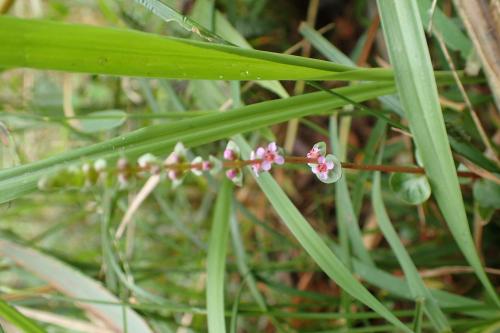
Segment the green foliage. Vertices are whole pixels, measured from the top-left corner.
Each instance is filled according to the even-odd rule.
[[[487,254],[498,252],[498,147],[486,150],[455,83],[454,73],[462,81],[486,131],[494,143],[498,125],[487,84],[482,76],[469,78],[462,73],[474,45],[454,12],[437,1],[427,44],[424,34],[429,25],[431,0],[409,1],[377,0],[385,41],[374,38],[378,22],[371,2],[309,2],[307,25],[304,9],[295,4],[267,1],[198,0],[181,6],[173,0],[99,0],[94,6],[83,2],[48,1],[18,4],[9,12],[15,16],[0,16],[0,216],[0,252],[2,256],[0,318],[26,332],[73,332],[83,323],[87,331],[140,332],[325,332],[464,332],[495,331],[500,316],[494,274],[489,281],[482,266],[497,267],[500,259]],[[287,163],[275,162],[271,171],[253,174],[250,162],[221,158],[225,146],[234,139],[245,161],[251,151],[289,136],[282,123],[299,118],[299,125],[292,151],[281,152]],[[169,169],[166,158],[181,142],[188,148],[180,163],[187,168]],[[434,44],[432,35],[440,37],[451,51],[457,73],[438,71],[453,67]],[[231,168],[242,171],[242,187],[234,187],[224,174]],[[425,174],[390,172],[415,161]],[[315,142],[324,160],[312,160],[308,153]],[[183,174],[182,184],[172,180],[168,170]],[[457,181],[457,170],[477,173]],[[369,67],[389,61],[394,68]],[[304,90],[292,87],[305,80]],[[205,163],[203,171],[192,165]]]

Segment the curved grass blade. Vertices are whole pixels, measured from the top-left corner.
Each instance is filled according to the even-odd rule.
[[[154,154],[164,154],[170,151],[178,141],[182,141],[186,146],[191,147],[215,141],[240,133],[251,131],[299,117],[315,114],[319,114],[345,105],[347,102],[323,92],[319,92],[285,99],[265,102],[244,107],[221,113],[216,113],[171,123],[151,126],[120,136],[104,142],[62,153],[47,159],[8,169],[0,170],[0,203],[8,201],[35,190],[39,179],[56,171],[63,166],[81,162],[84,157],[88,159],[106,158],[112,160],[124,155],[132,158],[148,152]],[[361,101],[394,92],[393,84],[383,83],[372,83],[374,84],[358,85],[339,89],[343,96],[349,96],[351,100]]]
[[[416,3],[414,0],[408,1],[378,0],[378,6],[382,21],[385,38],[388,45],[390,58],[395,70],[396,83],[409,123],[416,145],[421,155],[428,178],[435,198],[452,234],[465,257],[474,270],[490,298],[500,307],[500,301],[496,292],[487,277],[475,248],[469,227],[454,163],[452,157],[439,100],[430,57]]]
[[[66,295],[75,298],[101,300],[99,301],[117,303],[120,305],[89,303],[77,303],[79,307],[83,308],[91,313],[101,320],[110,329],[117,332],[122,332],[124,328],[124,321],[130,332],[136,332],[153,333],[145,321],[130,307],[121,305],[119,300],[100,284],[64,263],[54,258],[33,249],[2,239],[0,242],[0,253],[3,257],[11,259],[19,265],[53,286],[57,290]]]
[[[384,306],[360,283],[356,279],[325,243],[304,218],[287,196],[276,181],[267,173],[262,173],[259,177],[255,179],[278,214],[305,250],[315,261],[325,273],[343,289],[352,296],[371,308],[392,324],[405,332],[411,332],[411,330],[396,317]],[[251,148],[240,135],[235,140],[242,151],[242,155],[246,158],[249,157]]]
[[[207,264],[207,280],[206,291],[208,331],[211,333],[222,333],[226,332],[224,299],[224,281],[226,257],[229,232],[229,226],[232,209],[232,183],[225,178],[222,184],[215,204],[215,208],[209,242]]]
[[[46,333],[46,331],[32,320],[26,317],[15,308],[0,298],[0,316],[17,327],[23,331],[27,333]],[[2,331],[0,325],[0,333]]]

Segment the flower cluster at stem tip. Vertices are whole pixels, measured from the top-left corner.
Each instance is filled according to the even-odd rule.
[[[226,177],[241,187],[243,178],[242,166],[249,166],[254,175],[258,178],[260,173],[270,171],[273,165],[283,165],[286,160],[282,151],[274,141],[263,147],[258,147],[255,151],[251,151],[249,160],[242,160],[240,149],[234,141],[229,141],[223,153],[223,161],[211,155],[206,160],[199,156],[190,159],[188,151],[182,143],[177,143],[174,149],[164,161],[149,153],[143,155],[138,158],[136,165],[132,165],[129,160],[123,157],[118,159],[114,173],[107,169],[107,162],[103,159],[99,159],[92,163],[86,162],[80,168],[73,166],[63,170],[54,177],[44,178],[39,181],[39,189],[52,189],[68,185],[76,187],[87,187],[97,184],[112,184],[114,178],[121,189],[127,188],[135,178],[141,179],[152,175],[156,175],[170,179],[173,188],[181,184],[186,174],[190,172],[197,176],[201,176],[205,172],[215,175],[224,169]],[[307,163],[319,180],[325,183],[333,183],[341,177],[341,165],[334,155],[326,154],[326,145],[323,141],[315,144],[305,157],[294,157],[296,163]]]
[[[317,161],[314,163],[307,163],[311,167],[311,171],[317,176],[317,178],[321,181],[325,183],[333,183],[339,180],[342,175],[342,171],[341,164],[335,156],[331,154],[326,154],[326,144],[323,142],[317,142],[313,147],[307,154],[307,159],[314,159]]]

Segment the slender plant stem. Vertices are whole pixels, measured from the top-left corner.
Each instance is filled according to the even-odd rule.
[[[342,162],[341,164],[342,168],[346,169],[372,171],[379,171],[387,173],[400,173],[425,174],[425,169],[420,167],[407,166],[387,165],[358,164],[347,162]],[[201,163],[175,163],[171,164],[164,164],[163,168],[167,170],[186,171],[186,170],[195,169],[202,170],[204,166],[210,168],[214,167],[211,163],[207,164]],[[222,162],[222,168],[226,169],[239,168],[256,164],[262,163],[263,159],[256,159],[252,160],[240,160],[226,161]],[[285,164],[298,164],[317,163],[317,159],[298,156],[289,156],[285,157]],[[472,172],[462,171],[458,171],[457,173],[459,177],[472,178],[480,178],[478,175]],[[139,172],[143,171],[156,172],[160,172],[160,168],[153,169],[149,168],[142,168],[138,167],[134,169],[132,168],[127,169],[130,171],[135,171]]]

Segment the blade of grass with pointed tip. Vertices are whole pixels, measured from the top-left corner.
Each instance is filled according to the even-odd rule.
[[[175,78],[184,79],[241,80],[340,80],[393,81],[393,73],[391,69],[377,68],[370,69],[351,67],[320,60],[269,52],[168,37],[126,29],[106,28],[94,26],[0,16],[0,67],[9,68],[21,67],[87,73],[132,76]],[[444,72],[435,75],[445,82],[454,82],[450,73]]]
[[[291,79],[348,79],[361,75],[368,80],[392,80],[392,70],[378,69],[361,69],[335,64],[325,61],[209,43],[167,37],[131,30],[80,25],[38,20],[30,20],[1,16],[0,21],[0,65],[6,67],[26,67],[44,69],[54,69],[68,71],[119,75],[189,79],[240,80]]]
[[[399,94],[406,113],[415,143],[420,152],[429,181],[435,198],[452,234],[465,257],[474,270],[490,298],[500,307],[500,301],[496,292],[487,277],[475,248],[469,227],[454,163],[452,157],[440,105],[430,57],[417,7],[415,0],[407,1],[378,0],[378,6],[385,38],[388,45],[391,62],[395,70],[395,76]]]
[[[92,299],[109,302],[120,303],[120,301],[100,284],[64,263],[56,259],[31,248],[27,248],[21,245],[2,239],[0,242],[0,254],[5,258],[9,258],[25,269],[31,272],[51,285],[60,292],[71,297]],[[126,325],[131,332],[152,332],[144,320],[133,310],[129,307],[125,305],[125,315],[122,309],[122,305],[111,305],[101,304],[79,303],[79,307],[83,308],[91,313],[101,320],[109,329],[117,331],[122,331],[124,327],[124,320],[126,320]]]
[[[105,158],[112,161],[123,155],[133,158],[148,152],[154,154],[164,154],[169,152],[177,142],[182,141],[186,146],[191,147],[215,141],[240,133],[251,131],[299,117],[325,112],[346,105],[347,101],[322,92],[293,97],[286,99],[270,101],[243,107],[222,113],[216,113],[166,124],[153,125],[97,144],[65,152],[47,159],[16,167],[0,170],[0,203],[8,201],[35,190],[39,179],[44,176],[55,172],[59,167],[81,162],[82,158],[90,159]],[[337,91],[353,100],[362,101],[393,92],[394,88],[392,84],[384,83],[372,83],[341,88]]]
[[[24,332],[29,333],[46,333],[46,331],[32,320],[21,313],[15,308],[0,298],[0,317],[4,318],[4,319],[20,329]],[[1,331],[1,327],[0,325],[0,333]]]
[[[371,308],[392,324],[405,332],[411,332],[411,330],[396,317],[383,305],[360,283],[356,279],[330,249],[305,219],[283,191],[276,181],[267,173],[262,173],[256,180],[256,181],[280,217],[305,250],[328,276],[338,284],[343,289],[352,296]],[[244,157],[249,158],[251,148],[241,136],[234,138],[241,149]]]
[[[207,273],[206,294],[208,330],[211,333],[222,333],[226,332],[225,317],[224,294],[224,290],[225,280],[224,282],[227,247],[229,234],[229,226],[232,209],[232,193],[233,183],[224,178],[215,204],[215,208],[209,242],[207,264]]]
[[[450,330],[446,317],[440,308],[437,302],[428,290],[420,276],[416,267],[401,241],[390,220],[382,199],[381,180],[381,172],[374,172],[372,192],[372,203],[378,224],[385,238],[388,242],[397,258],[399,263],[403,270],[412,296],[415,300],[422,299],[425,312],[437,330],[442,332]],[[379,165],[382,161],[383,147],[380,151],[377,161]]]

